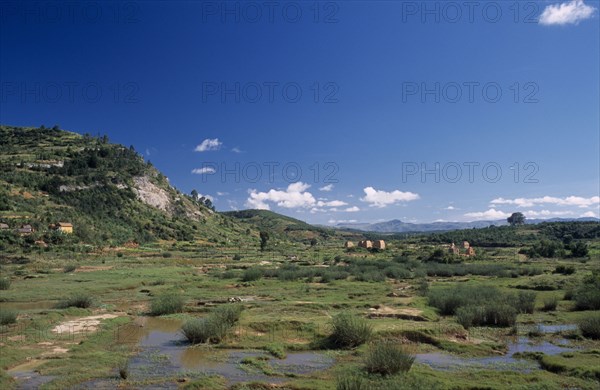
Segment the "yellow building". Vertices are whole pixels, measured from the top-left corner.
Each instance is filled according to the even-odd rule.
[[[73,226],[71,223],[65,222],[59,222],[57,225],[57,230],[64,233],[68,234],[72,234],[73,232]]]

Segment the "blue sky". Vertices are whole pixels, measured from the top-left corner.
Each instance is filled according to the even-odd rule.
[[[80,133],[107,134],[112,141],[133,146],[169,177],[172,184],[186,193],[194,189],[213,198],[218,210],[266,208],[314,223],[331,224],[341,221],[371,222],[396,218],[413,222],[501,219],[516,210],[531,218],[599,216],[600,174],[599,1],[570,1],[507,2],[475,1],[469,9],[464,2],[413,1],[135,2],[3,2],[0,6],[0,123],[25,126],[54,125]]]

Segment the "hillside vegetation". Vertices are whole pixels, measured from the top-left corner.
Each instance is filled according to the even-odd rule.
[[[127,242],[141,243],[158,240],[173,240],[188,241],[198,239],[213,243],[244,240],[243,229],[232,220],[216,213],[197,200],[180,192],[169,184],[168,179],[137,153],[134,148],[110,143],[107,137],[84,136],[54,128],[29,128],[0,126],[0,222],[9,225],[9,229],[2,230],[0,243],[4,248],[17,247],[30,247],[40,240],[47,244],[65,244],[120,245]],[[57,234],[48,227],[60,221],[73,223],[75,232],[71,235]],[[24,224],[31,224],[35,230],[34,235],[22,236],[15,231]]]

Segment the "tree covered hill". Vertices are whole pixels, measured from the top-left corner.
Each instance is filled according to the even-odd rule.
[[[0,126],[0,222],[9,226],[0,230],[0,246],[5,248],[34,246],[40,240],[48,244],[90,244],[99,246],[118,245],[128,242],[140,243],[157,240],[199,240],[211,243],[248,241],[247,227],[210,209],[202,202],[180,192],[169,184],[168,179],[130,147],[110,143],[107,137],[95,137],[64,131],[57,128],[32,128]],[[71,222],[74,226],[74,235],[59,234],[48,227],[59,222]],[[36,231],[30,235],[21,235],[15,230],[25,224],[30,224]]]

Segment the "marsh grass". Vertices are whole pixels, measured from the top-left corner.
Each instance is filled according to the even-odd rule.
[[[594,313],[587,316],[579,321],[578,326],[581,332],[584,337],[597,340],[600,339],[600,313]]]
[[[175,293],[168,293],[158,296],[153,299],[151,303],[150,314],[154,316],[173,314],[182,312],[185,304],[184,298],[179,295]]]
[[[415,360],[414,354],[409,353],[406,349],[390,340],[380,340],[371,345],[364,360],[365,367],[366,371],[372,374],[379,374],[384,376],[393,375],[402,372],[408,372]]]
[[[8,309],[0,309],[0,325],[6,325],[11,324],[16,322],[17,316],[18,314],[16,310]]]
[[[69,297],[65,298],[58,302],[55,308],[61,309],[65,309],[70,307],[85,308],[89,308],[93,306],[94,302],[93,298],[89,295],[84,293],[77,293]]]
[[[356,316],[346,312],[343,312],[333,317],[331,325],[332,325],[333,331],[329,338],[330,342],[336,347],[341,348],[353,348],[361,345],[368,341],[372,337],[373,331],[372,326],[368,324],[366,319]]]
[[[0,290],[7,290],[9,289],[11,284],[11,280],[8,278],[0,278]]]

